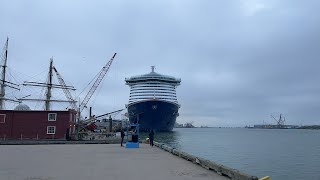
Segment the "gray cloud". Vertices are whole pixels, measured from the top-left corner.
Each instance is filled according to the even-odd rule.
[[[150,2],[141,0],[132,2],[126,1],[107,2],[99,1],[58,1],[50,2],[28,1],[6,1],[0,8],[0,41],[4,43],[6,36],[10,37],[9,65],[15,77],[19,81],[41,78],[35,75],[42,72],[42,79],[45,80],[45,71],[48,67],[49,58],[53,56],[57,68],[66,80],[78,88],[77,95],[81,91],[111,57],[114,52],[118,54],[102,86],[89,104],[94,106],[94,112],[100,114],[121,108],[128,102],[129,88],[125,85],[124,78],[149,72],[151,65],[156,65],[157,72],[180,77],[182,82],[177,91],[181,107],[178,122],[194,121],[196,125],[229,126],[240,126],[271,121],[270,114],[284,113],[289,124],[319,124],[320,92],[319,78],[320,36],[320,17],[317,9],[320,5],[318,1],[268,1],[260,0],[218,1],[166,1]],[[34,91],[26,90],[20,96]]]

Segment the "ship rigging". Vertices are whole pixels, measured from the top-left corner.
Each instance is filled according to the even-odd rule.
[[[2,73],[1,71],[1,75],[0,98],[0,110],[6,109],[5,108],[5,101],[18,102],[20,101],[7,97],[6,98],[6,93],[5,89],[6,87],[17,90],[21,90],[19,89],[19,85],[8,81],[6,79],[7,61],[8,59],[8,52],[9,38],[7,38],[5,45],[3,49],[3,51],[1,55],[1,62],[3,62],[3,64],[1,67]]]

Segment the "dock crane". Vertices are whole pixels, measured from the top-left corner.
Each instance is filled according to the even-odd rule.
[[[98,77],[97,78],[87,94],[83,100],[79,105],[78,114],[78,123],[77,130],[79,134],[79,129],[80,127],[84,128],[89,127],[93,127],[88,129],[91,130],[95,129],[94,118],[90,118],[86,120],[80,120],[81,114],[81,113],[86,106],[92,96],[103,79],[108,71],[117,53],[114,53],[114,54],[112,57],[102,69],[99,73]]]
[[[109,112],[105,114],[100,115],[91,117],[87,120],[82,121],[81,123],[83,124],[81,128],[84,129],[91,131],[94,131],[97,127],[97,126],[95,123],[96,120],[102,121],[100,120],[109,115],[109,130],[114,129],[115,126],[113,126],[113,121],[120,121],[121,123],[121,120],[112,120],[111,115],[115,115],[119,113],[125,109],[119,109],[121,110],[117,110],[115,111]]]
[[[122,109],[118,110],[104,114],[96,116],[96,118],[100,118],[113,114],[118,113],[124,110],[125,109]]]
[[[81,113],[86,106],[88,102],[92,96],[103,79],[108,71],[117,53],[114,53],[114,54],[110,60],[108,62],[102,69],[99,73],[99,74],[96,80],[85,97],[81,103],[80,102],[79,109],[79,113]]]
[[[108,71],[116,55],[116,52],[111,59],[109,61],[102,69],[100,72],[98,77],[93,85],[84,99],[79,106],[79,111],[81,114],[82,110],[86,107],[86,105],[90,99],[101,82]],[[78,110],[77,109],[76,102],[74,98],[72,96],[69,90],[69,88],[66,84],[60,73],[57,70],[55,66],[51,65],[56,75],[60,85],[62,89],[70,103],[72,109]]]
[[[282,114],[280,114],[280,116],[278,120],[272,115],[271,116],[277,123],[278,128],[283,128],[285,125],[285,118],[286,117],[282,118]]]

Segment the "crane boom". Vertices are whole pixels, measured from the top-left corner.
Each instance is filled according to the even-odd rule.
[[[121,109],[116,111],[111,112],[101,115],[94,117],[97,118],[104,117],[105,116],[119,112],[120,112],[125,109]]]
[[[107,64],[103,67],[98,76],[96,80],[85,97],[81,103],[80,106],[79,111],[82,112],[88,102],[94,93],[101,82],[108,71],[117,53],[114,53],[113,57],[109,60]]]
[[[59,82],[60,86],[61,85],[64,92],[67,98],[70,102],[71,108],[76,109],[77,109],[76,102],[72,96],[69,90],[70,88],[70,86],[68,87],[60,74],[54,66],[53,65],[53,70],[54,70],[57,76],[57,78]],[[71,88],[73,88],[72,86]]]

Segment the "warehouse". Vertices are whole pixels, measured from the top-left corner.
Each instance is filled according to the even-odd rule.
[[[75,132],[76,115],[76,111],[72,110],[62,111],[48,111],[20,110],[0,110],[0,139],[4,140],[13,139],[69,139]]]

